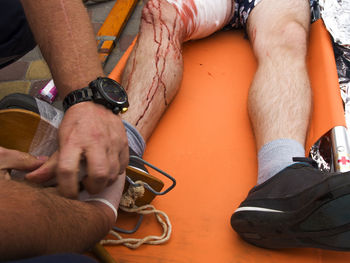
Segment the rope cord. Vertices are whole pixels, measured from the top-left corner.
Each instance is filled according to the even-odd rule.
[[[117,232],[112,230],[108,233],[117,239],[106,239],[99,242],[103,245],[123,245],[134,250],[144,244],[157,245],[167,242],[170,238],[172,231],[172,226],[169,218],[165,212],[158,210],[152,205],[146,205],[139,207],[136,206],[135,203],[137,199],[143,196],[145,190],[142,181],[135,182],[141,186],[135,187],[130,185],[127,191],[123,195],[119,208],[123,211],[131,213],[136,213],[142,215],[154,214],[157,220],[161,226],[163,230],[163,234],[159,236],[150,235],[143,238],[125,238]]]

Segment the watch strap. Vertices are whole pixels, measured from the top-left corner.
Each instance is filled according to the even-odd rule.
[[[92,101],[93,99],[93,93],[90,87],[86,87],[81,89],[75,90],[71,92],[65,97],[63,101],[63,105],[64,111],[68,110],[68,108],[78,103],[88,101]]]

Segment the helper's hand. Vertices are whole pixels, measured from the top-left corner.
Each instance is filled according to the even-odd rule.
[[[26,174],[25,178],[29,181],[33,183],[39,184],[43,184],[54,178],[56,175],[56,171],[58,160],[58,151],[56,151],[43,165],[31,172]]]
[[[123,173],[128,163],[129,156],[127,138],[124,126],[120,117],[114,114],[109,110],[102,106],[91,102],[83,102],[75,105],[68,109],[63,119],[59,128],[59,148],[57,168],[56,171],[59,190],[62,195],[66,197],[73,198],[77,197],[78,191],[78,179],[79,164],[83,159],[86,163],[87,176],[83,181],[85,188],[89,193],[94,194],[98,193],[117,179],[118,175]]]
[[[9,180],[10,178],[9,170],[14,169],[24,171],[32,171],[40,167],[46,160],[46,158],[37,158],[27,153],[22,152],[14,150],[7,149],[2,147],[0,147],[0,180],[5,179]]]
[[[55,153],[50,156],[46,162],[37,169],[25,175],[25,179],[33,183],[39,184],[43,186],[49,186],[56,185],[57,183],[56,176],[56,172],[58,161],[58,151],[55,152]],[[83,163],[81,163],[79,169],[79,175],[78,177],[80,182],[87,174],[86,171],[86,168]]]

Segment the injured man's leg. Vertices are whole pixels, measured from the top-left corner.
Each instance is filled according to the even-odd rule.
[[[139,36],[123,74],[122,84],[127,90],[131,107],[122,117],[136,127],[146,141],[149,138],[162,115],[176,94],[181,82],[183,69],[182,52],[182,43],[188,40],[202,38],[207,36],[219,30],[227,24],[233,16],[234,9],[233,0],[227,0],[213,1],[185,0],[149,0],[144,8],[142,14]]]
[[[231,225],[243,239],[254,245],[267,248],[311,247],[336,250],[350,250],[350,215],[342,211],[349,211],[350,183],[350,173],[334,174],[323,172],[314,167],[312,160],[305,158],[305,140],[309,124],[311,107],[311,92],[306,65],[307,45],[310,23],[310,9],[309,2],[305,0],[286,1],[276,0],[261,0],[248,17],[248,32],[258,63],[258,68],[250,89],[249,100],[249,112],[255,136],[258,153],[258,182],[231,217]]]

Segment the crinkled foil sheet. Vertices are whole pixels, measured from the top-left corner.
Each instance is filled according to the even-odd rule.
[[[334,50],[341,92],[341,96],[344,103],[346,122],[348,127],[350,127],[350,0],[311,0],[311,9],[312,21],[314,21],[321,17],[325,24],[333,39],[334,45]],[[328,134],[327,134],[319,140],[312,148],[309,155],[316,161],[320,169],[327,171],[330,171],[332,166],[331,149],[330,139]]]

